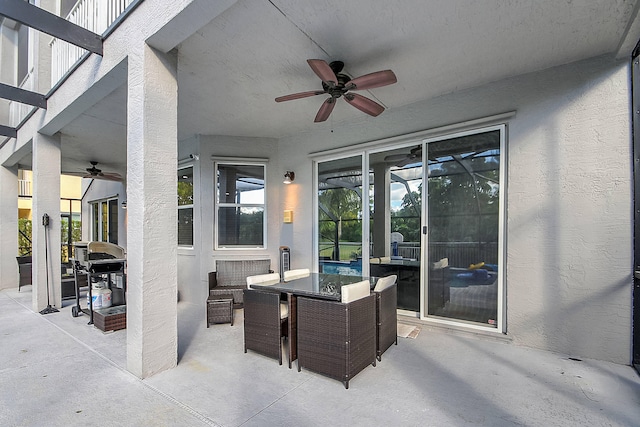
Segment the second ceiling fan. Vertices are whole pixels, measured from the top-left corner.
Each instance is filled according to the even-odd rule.
[[[310,58],[307,62],[315,73],[322,81],[323,90],[310,91],[291,94],[276,98],[275,102],[280,102],[304,98],[312,96],[326,94],[330,95],[321,106],[313,122],[324,122],[332,112],[338,98],[342,97],[351,105],[367,114],[375,117],[384,111],[384,107],[378,103],[368,98],[349,91],[358,90],[365,90],[385,86],[398,82],[395,74],[390,70],[380,71],[368,74],[352,79],[341,72],[345,64],[340,61],[334,61],[329,64],[323,60]]]
[[[122,176],[117,173],[113,172],[103,172],[101,169],[97,168],[98,162],[96,161],[90,161],[92,168],[86,168],[87,173],[82,176],[82,178],[99,179],[114,181],[121,181],[123,180]]]

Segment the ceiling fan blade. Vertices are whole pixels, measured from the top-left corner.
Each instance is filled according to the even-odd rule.
[[[82,176],[82,178],[91,179],[105,180],[114,181],[121,181],[123,180],[121,176],[119,174],[115,173],[101,173],[97,174],[86,174]]]
[[[306,60],[316,75],[324,82],[330,85],[336,85],[338,80],[334,72],[326,61],[318,59],[311,59]]]
[[[368,98],[357,94],[349,93],[344,95],[345,100],[350,104],[356,108],[374,117],[378,116],[380,114],[384,111],[384,107]]]
[[[105,173],[101,176],[97,178],[99,179],[114,181],[122,181],[123,179],[119,174],[115,173]]]
[[[396,162],[404,160],[410,157],[410,155],[406,154],[398,154],[394,155],[389,155],[384,157],[384,161],[387,162]]]
[[[61,171],[61,175],[66,175],[70,176],[83,177],[87,174],[86,172],[74,171]]]
[[[318,112],[315,118],[314,122],[323,122],[328,118],[335,106],[335,100],[332,96],[323,103]]]
[[[322,91],[308,91],[306,92],[296,93],[275,98],[275,102],[280,102],[298,99],[324,94],[326,92]]]
[[[351,90],[364,90],[389,85],[397,82],[397,79],[392,70],[385,70],[384,71],[380,71],[361,76],[351,80],[346,86],[346,89]]]
[[[81,176],[82,178],[91,179],[100,179],[100,176],[96,174],[85,174]]]

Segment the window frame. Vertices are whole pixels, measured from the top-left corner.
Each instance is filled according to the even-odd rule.
[[[214,251],[243,251],[268,250],[268,233],[267,229],[268,219],[268,184],[267,180],[268,166],[268,159],[244,158],[221,158],[213,158],[213,202],[214,224],[213,228],[214,238]],[[264,191],[264,200],[262,204],[250,203],[234,203],[220,202],[218,192],[218,169],[220,165],[241,166],[258,166],[263,168]],[[227,207],[242,208],[261,208],[263,213],[262,241],[262,245],[219,245],[220,229],[219,231],[220,208],[229,208]]]
[[[109,243],[118,244],[119,223],[120,219],[119,205],[118,203],[119,199],[118,195],[113,196],[91,201],[89,203],[91,215],[91,229],[90,234],[93,241],[107,242]],[[105,223],[105,219],[103,216],[103,206],[106,206],[106,240],[104,240],[105,232],[104,227]],[[111,230],[112,217],[115,213],[115,230]],[[115,206],[115,212],[112,213],[111,206]]]
[[[193,163],[188,163],[190,164],[179,165],[177,169],[177,175],[180,176],[180,171],[191,168],[192,190],[192,203],[183,205],[178,204],[177,216],[179,220],[179,216],[180,210],[184,210],[191,209],[191,223],[192,227],[191,238],[191,244],[180,244],[179,227],[177,231],[178,237],[177,245],[181,249],[194,249],[195,231],[195,226],[194,228],[195,220],[194,216],[195,214],[195,193],[196,195],[195,186],[195,167]],[[178,183],[180,180],[178,177]]]

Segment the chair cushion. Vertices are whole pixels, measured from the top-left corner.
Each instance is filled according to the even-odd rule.
[[[374,292],[380,292],[389,287],[394,285],[396,283],[397,277],[396,275],[392,275],[380,278],[379,278],[375,285]]]
[[[283,319],[284,319],[288,318],[288,304],[284,302],[281,302],[280,305],[280,318]]]
[[[285,271],[283,277],[285,281],[288,281],[300,278],[307,277],[310,275],[310,270],[305,268],[306,269],[297,269]]]
[[[365,281],[357,282],[352,284],[341,286],[341,303],[348,303],[365,297],[370,295],[370,284],[369,280],[363,280]]]
[[[246,279],[247,286],[249,287],[253,284],[268,285],[272,285],[280,282],[280,277],[278,273],[271,273],[267,274],[264,274],[249,276]]]

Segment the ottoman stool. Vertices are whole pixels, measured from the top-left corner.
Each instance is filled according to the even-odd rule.
[[[229,323],[233,326],[233,294],[225,294],[223,295],[210,295],[207,299],[207,329],[211,324],[218,323]]]

